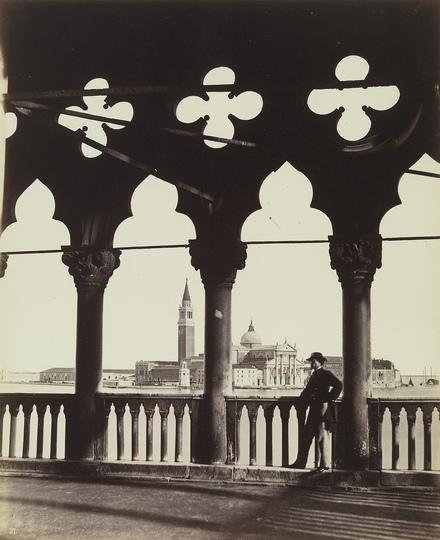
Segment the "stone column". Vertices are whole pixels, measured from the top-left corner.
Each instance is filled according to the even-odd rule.
[[[62,260],[69,268],[69,273],[73,276],[78,295],[77,308],[76,374],[75,385],[76,406],[73,412],[74,416],[71,420],[72,432],[67,435],[66,454],[67,459],[78,459],[82,460],[94,458],[95,425],[95,394],[99,391],[102,378],[102,342],[103,298],[106,285],[113,272],[119,265],[120,250],[104,249],[94,246],[83,246],[77,247],[72,246],[64,248]]]
[[[376,269],[381,267],[381,254],[382,240],[380,235],[365,235],[352,240],[333,236],[329,237],[330,249],[331,267],[336,270],[343,289],[343,340],[344,386],[343,394],[346,442],[343,467],[356,470],[367,470],[369,463],[369,435],[367,399],[370,395],[371,381],[371,351],[370,320],[371,316],[370,301],[371,285]]]
[[[0,278],[3,277],[4,277],[7,266],[8,259],[9,257],[8,255],[4,253],[0,253]]]
[[[232,392],[232,387],[230,358],[232,341],[231,336],[231,298],[237,270],[244,268],[246,257],[246,245],[236,239],[216,236],[199,240],[190,241],[190,252],[193,267],[200,271],[205,290],[205,349],[204,353],[205,371],[203,409],[201,416],[201,433],[203,437],[201,452],[202,462],[210,464],[221,464],[227,462],[226,409],[225,396]]]

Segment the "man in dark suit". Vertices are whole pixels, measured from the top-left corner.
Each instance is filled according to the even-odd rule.
[[[310,407],[306,423],[300,436],[297,460],[289,467],[294,468],[305,468],[307,462],[309,450],[313,439],[316,437],[320,453],[320,460],[317,470],[322,471],[330,468],[330,440],[328,427],[330,422],[334,419],[333,400],[338,398],[342,390],[342,382],[330,371],[323,368],[326,358],[319,352],[315,352],[306,360],[311,362],[311,367],[314,371],[300,396],[301,400]]]

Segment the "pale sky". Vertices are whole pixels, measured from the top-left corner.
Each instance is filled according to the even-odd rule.
[[[327,244],[249,246],[246,268],[238,272],[232,298],[232,336],[234,344],[238,344],[251,319],[265,344],[287,341],[297,347],[299,358],[305,358],[316,349],[327,355],[342,355],[342,292],[335,271],[331,270]],[[177,332],[178,310],[187,277],[195,311],[196,333],[196,353],[203,351],[204,290],[198,273],[191,267],[188,249],[156,249],[122,252],[120,267],[109,281],[104,302],[104,367],[133,368],[137,360],[177,360]],[[377,271],[372,288],[372,357],[390,359],[403,374],[422,374],[425,367],[440,375],[440,281],[437,276],[440,263],[440,241],[383,242],[383,267]],[[38,371],[52,367],[75,366],[76,289],[60,254],[44,255],[10,255],[5,277],[0,280],[0,367],[15,371]],[[263,208],[249,217],[243,228],[242,240],[326,239],[332,232],[330,222],[322,212],[309,208],[313,190],[306,177],[287,163],[266,179],[259,194]],[[115,246],[171,244],[184,244],[196,236],[190,219],[175,212],[177,193],[173,186],[150,176],[135,191],[132,201],[133,216],[122,223],[116,233]],[[52,193],[37,180],[17,202],[17,222],[8,227],[0,240],[0,250],[58,249],[70,242],[66,226],[51,219],[55,208]],[[440,235],[438,204],[440,200],[440,180],[406,173],[401,179],[399,193],[403,203],[387,213],[381,224],[382,237]],[[425,155],[413,168],[440,173],[440,165]]]

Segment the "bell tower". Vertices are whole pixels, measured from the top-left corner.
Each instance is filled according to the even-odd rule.
[[[188,286],[188,278],[186,282],[182,301],[179,307],[178,336],[178,362],[180,366],[183,359],[195,355],[195,326],[193,316],[193,304],[192,304]]]

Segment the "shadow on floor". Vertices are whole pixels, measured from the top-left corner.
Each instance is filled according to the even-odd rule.
[[[67,539],[87,538],[92,540],[148,538],[152,540],[185,539],[248,539],[257,540],[293,538],[300,540],[327,539],[333,538],[359,540],[381,539],[390,540],[438,539],[440,535],[440,495],[437,491],[404,489],[346,490],[306,486],[257,485],[108,479],[86,480],[54,478],[4,477],[0,479],[0,538],[13,535],[17,538],[41,540],[42,538]]]

